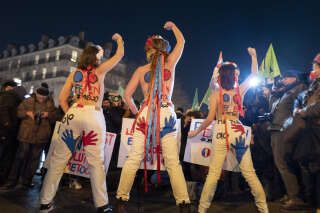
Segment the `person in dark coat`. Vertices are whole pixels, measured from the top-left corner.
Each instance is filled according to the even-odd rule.
[[[0,168],[1,170],[0,174],[1,178],[1,182],[6,179],[12,164],[18,145],[18,143],[16,139],[17,135],[19,120],[17,116],[17,108],[19,104],[22,100],[16,92],[15,89],[17,85],[14,81],[8,81],[3,84],[0,94],[0,163],[1,161]]]
[[[313,70],[310,75],[312,82],[307,90],[299,94],[299,95],[296,101],[293,120],[290,126],[283,132],[292,135],[285,139],[292,143],[295,142],[297,143],[293,154],[293,158],[298,161],[302,172],[302,177],[304,185],[304,192],[305,198],[310,204],[315,203],[318,212],[320,212],[320,95],[320,52],[315,58],[313,64]],[[292,138],[297,138],[300,140],[292,140]]]
[[[288,197],[286,200],[282,199],[284,201],[283,208],[293,208],[299,209],[304,208],[305,204],[298,196],[299,192],[299,186],[297,176],[292,167],[293,166],[288,164],[288,153],[293,153],[293,145],[290,143],[285,143],[283,140],[283,134],[280,130],[287,119],[292,116],[293,109],[294,105],[294,101],[300,92],[306,89],[306,85],[299,80],[299,72],[292,70],[284,74],[282,79],[277,88],[273,94],[271,98],[272,102],[270,102],[271,108],[271,125],[269,129],[271,132],[271,143],[274,161],[279,171],[285,186]]]
[[[42,83],[40,88],[37,89],[36,93],[31,96],[30,98],[24,99],[18,108],[18,117],[22,120],[20,126],[17,139],[20,141],[17,153],[6,184],[0,188],[0,190],[9,190],[14,188],[19,182],[24,186],[28,187],[32,186],[32,178],[38,167],[41,153],[45,146],[49,142],[51,131],[50,121],[52,114],[55,110],[53,99],[48,98],[49,92],[47,83]]]

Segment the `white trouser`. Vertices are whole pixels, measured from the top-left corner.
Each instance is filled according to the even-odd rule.
[[[225,125],[222,120],[219,124],[217,121],[214,127],[213,140],[213,156],[210,165],[209,170],[204,187],[202,192],[199,206],[198,211],[200,213],[206,213],[209,207],[214,196],[217,185],[217,182],[220,177],[222,168],[227,152],[227,148],[226,141],[223,135],[225,132]],[[259,180],[256,175],[253,165],[251,155],[250,148],[249,146],[243,154],[240,162],[240,166],[241,172],[251,188],[251,192],[255,199],[256,205],[260,213],[267,213],[268,210],[265,193],[261,184]],[[228,139],[230,146],[230,151],[237,151],[238,147],[240,149],[244,147],[244,136],[241,131],[236,131],[231,128],[231,123],[239,125],[243,125],[240,122],[227,120],[227,125]],[[236,143],[237,140],[238,146]]]
[[[162,137],[160,142],[166,170],[168,171],[173,192],[177,204],[184,202],[186,203],[190,203],[186,183],[182,169],[179,159],[177,144],[177,131],[169,133]],[[136,173],[144,157],[145,141],[145,135],[141,131],[137,130],[137,124],[133,136],[133,140],[131,149],[128,158],[125,163],[122,169],[121,176],[117,193],[117,199],[128,200],[129,198],[129,194],[133,184]],[[165,126],[165,118],[169,122],[170,117],[176,121],[176,115],[173,107],[162,107],[160,113],[160,132]],[[137,122],[141,118],[146,119],[148,107],[146,107],[139,116]]]
[[[104,163],[104,148],[106,137],[106,129],[104,116],[101,110],[96,110],[94,106],[85,106],[81,108],[79,107],[73,106],[67,112],[62,121],[59,131],[59,137],[57,137],[57,142],[50,160],[47,172],[44,181],[40,196],[40,204],[47,204],[52,201],[56,193],[60,180],[69,160],[72,155],[70,148],[77,138],[80,137],[78,141],[80,141],[83,135],[93,136],[97,134],[95,137],[91,137],[91,143],[89,139],[87,144],[83,139],[85,153],[88,164],[88,168],[89,172],[94,202],[96,207],[99,207],[108,204],[108,199],[106,187],[106,176],[103,161]]]

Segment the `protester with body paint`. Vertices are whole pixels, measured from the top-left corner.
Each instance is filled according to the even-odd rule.
[[[216,119],[216,123],[214,127],[213,142],[213,157],[211,161],[208,174],[202,193],[198,210],[199,213],[205,213],[209,208],[217,186],[217,182],[220,177],[222,168],[227,152],[231,151],[235,152],[242,173],[251,188],[259,213],[267,213],[268,211],[265,194],[261,184],[255,173],[252,162],[250,149],[248,145],[245,144],[246,134],[243,126],[239,119],[239,114],[243,116],[242,100],[249,87],[249,82],[250,78],[257,74],[258,68],[256,53],[255,49],[251,48],[247,48],[252,60],[252,73],[239,87],[238,80],[239,70],[236,64],[231,62],[227,62],[217,65],[216,69],[218,69],[218,81],[219,87],[215,89],[210,98],[210,106],[209,115],[199,128],[194,131],[189,131],[189,138],[194,137],[211,124],[214,119]]]
[[[133,126],[133,141],[129,156],[123,167],[117,194],[117,212],[126,212],[125,205],[129,198],[129,194],[137,171],[143,159],[145,168],[146,168],[146,159],[150,158],[153,159],[153,150],[156,150],[158,171],[160,168],[160,147],[164,158],[165,166],[168,172],[172,186],[173,192],[176,202],[180,207],[181,212],[189,212],[189,199],[185,180],[179,160],[177,144],[176,115],[174,110],[174,106],[171,100],[174,85],[175,67],[180,58],[183,51],[185,41],[183,35],[176,25],[171,22],[167,22],[164,26],[165,29],[172,30],[177,41],[176,45],[171,53],[169,42],[164,39],[159,35],[155,35],[147,39],[145,48],[148,64],[139,67],[134,73],[125,90],[124,95],[125,100],[133,114],[136,114],[136,122]],[[141,86],[144,96],[144,102],[139,112],[132,98],[133,94],[136,90],[139,84]],[[145,169],[145,180],[147,179]],[[161,178],[159,174],[158,180]]]
[[[53,207],[52,202],[57,190],[60,180],[68,161],[76,149],[83,143],[84,148],[87,160],[94,203],[97,208],[97,212],[113,212],[109,204],[106,187],[106,176],[103,164],[104,158],[104,148],[106,136],[106,129],[104,116],[101,108],[104,91],[104,80],[106,73],[112,69],[124,56],[124,43],[120,34],[114,34],[112,38],[118,45],[115,55],[105,62],[99,65],[99,63],[103,56],[103,49],[99,46],[89,46],[84,49],[80,57],[78,65],[78,69],[70,73],[60,94],[59,98],[59,102],[65,114],[58,132],[59,137],[49,163],[49,167],[42,188],[40,198],[41,205],[40,212],[49,212]],[[75,103],[69,109],[68,102],[68,98],[73,88],[75,92]]]

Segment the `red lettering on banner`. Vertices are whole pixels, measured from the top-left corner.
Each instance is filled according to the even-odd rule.
[[[73,158],[74,161],[78,162],[82,162],[84,159],[84,153],[75,153],[74,157]]]
[[[210,138],[211,137],[210,133],[211,129],[207,128],[203,131],[203,137]]]
[[[131,128],[129,133],[129,128],[127,128],[126,131],[126,135],[134,136],[133,135],[133,129]]]
[[[105,144],[111,145],[111,142],[114,136],[115,135],[107,133],[106,140]],[[108,139],[109,137],[109,141],[108,143]]]

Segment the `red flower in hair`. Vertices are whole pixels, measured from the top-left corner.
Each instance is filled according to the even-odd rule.
[[[152,48],[152,44],[151,43],[154,38],[154,36],[150,37],[146,40],[146,46],[150,48]]]

